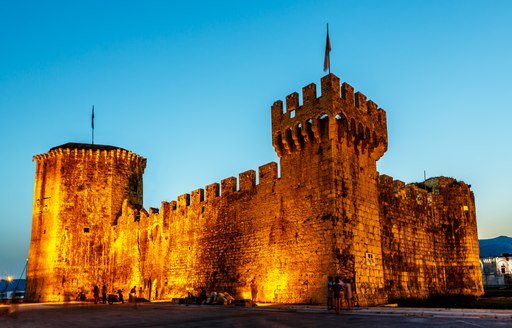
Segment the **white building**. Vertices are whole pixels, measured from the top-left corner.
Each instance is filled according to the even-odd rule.
[[[483,280],[483,284],[484,288],[512,288],[512,254],[504,254],[503,256],[497,257],[489,257],[481,258],[480,262]]]

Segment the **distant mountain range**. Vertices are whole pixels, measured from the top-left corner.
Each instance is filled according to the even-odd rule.
[[[512,254],[512,238],[505,236],[500,236],[495,238],[489,239],[483,239],[479,240],[480,253],[480,257],[491,257],[500,256],[505,253]]]

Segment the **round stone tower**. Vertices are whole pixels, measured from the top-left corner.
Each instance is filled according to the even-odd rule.
[[[26,298],[35,301],[62,301],[74,299],[79,291],[90,292],[94,285],[101,286],[108,283],[110,263],[109,250],[111,228],[121,213],[123,201],[127,199],[134,207],[141,208],[143,201],[143,173],[146,163],[146,159],[121,148],[103,145],[68,143],[51,149],[48,153],[34,156],[36,164],[31,239],[27,276]]]

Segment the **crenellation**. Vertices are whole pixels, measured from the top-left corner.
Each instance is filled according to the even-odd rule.
[[[381,108],[378,108],[377,122],[382,126],[386,126],[387,124],[386,112]]]
[[[259,167],[258,172],[259,185],[266,185],[272,183],[272,184],[277,180],[278,176],[278,170],[277,163],[275,162],[271,162]]]
[[[204,189],[200,188],[193,191],[192,190],[191,197],[191,204],[196,205],[197,205],[203,202],[204,200]]]
[[[186,193],[185,194],[179,195],[177,199],[178,208],[188,207],[190,204],[190,194]]]
[[[255,189],[256,183],[256,172],[253,170],[249,170],[239,174],[239,177],[240,191],[250,191]]]
[[[299,107],[299,95],[297,92],[293,92],[293,93],[287,96],[286,99],[286,112],[288,113],[295,110]]]
[[[334,75],[330,74],[321,79],[321,93],[318,97],[314,82],[302,88],[302,106],[297,92],[286,97],[286,112],[281,101],[275,101],[271,108],[272,126],[272,143],[281,161],[268,163],[255,170],[250,170],[185,194],[148,211],[142,206],[142,176],[147,160],[125,149],[105,145],[68,144],[53,148],[47,154],[35,155],[36,169],[33,209],[33,225],[27,277],[27,300],[58,301],[74,299],[77,288],[89,292],[95,284],[106,282],[110,291],[140,286],[142,297],[151,300],[171,300],[206,287],[209,291],[228,292],[238,298],[251,298],[251,289],[258,288],[257,302],[324,303],[326,275],[337,275],[354,280],[353,289],[359,306],[384,304],[402,298],[427,298],[431,296],[458,294],[478,296],[482,294],[479,268],[475,202],[469,184],[442,177],[428,179],[422,184],[408,184],[377,172],[375,164],[387,149],[386,112],[370,100]]]
[[[355,107],[357,108],[364,113],[368,113],[367,104],[367,99],[365,95],[360,92],[356,92],[355,95]]]
[[[162,201],[161,203],[160,212],[164,218],[169,215],[169,214],[171,210],[170,202],[168,202]]]
[[[98,162],[100,161],[102,156],[106,160],[108,156],[112,160],[118,161],[120,160],[125,161],[129,165],[140,166],[144,170],[147,160],[131,152],[110,146],[96,145],[89,145],[85,148],[80,148],[82,144],[69,143],[51,149],[48,153],[41,155],[34,156],[32,160],[37,161],[43,159],[49,159],[55,157],[64,157],[77,159],[79,158],[84,159],[88,158]]]
[[[302,88],[303,100],[303,107],[308,108],[312,108],[315,104],[317,101],[317,97],[316,84],[312,83]]]
[[[334,99],[340,98],[341,97],[340,80],[337,76],[331,73],[321,78],[321,98],[325,99],[327,101],[331,101]]]
[[[344,99],[348,107],[354,107],[355,105],[355,101],[354,88],[349,84],[345,82],[342,85],[341,94],[342,92],[342,99]]]
[[[280,100],[276,100],[271,107],[271,112],[272,122],[276,122],[280,120],[282,115],[283,115],[283,102]]]
[[[220,196],[220,184],[218,183],[213,183],[206,186],[206,200],[209,201],[210,201]]]
[[[313,142],[320,145],[324,142],[336,142],[343,139],[358,148],[361,154],[369,153],[375,161],[382,156],[387,149],[387,134],[385,118],[385,112],[381,109],[372,100],[367,100],[365,95],[359,92],[355,94],[353,88],[346,83],[342,84],[340,90],[340,83],[339,78],[332,74],[322,77],[322,92],[320,98],[316,94],[316,85],[313,83],[303,88],[303,105],[299,104],[298,99],[299,95],[295,92],[286,97],[287,116],[282,114],[281,103],[276,102],[272,107],[272,128],[273,134],[272,143],[279,157],[290,155],[296,152],[309,151],[315,151],[307,147]],[[312,139],[306,132],[308,128],[311,132]]]
[[[378,114],[378,105],[374,102],[372,100],[368,100],[366,103],[366,108],[367,106],[368,113],[370,116],[374,116]]]
[[[235,177],[231,177],[221,180],[221,196],[226,196],[233,193],[237,191],[237,178]]]

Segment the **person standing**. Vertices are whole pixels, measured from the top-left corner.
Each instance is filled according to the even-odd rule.
[[[136,294],[136,286],[135,286],[130,290],[129,301],[130,302],[135,302]]]
[[[341,280],[339,276],[336,276],[334,281],[333,288],[333,295],[335,306],[335,310],[336,314],[340,314],[340,309],[342,305],[342,300],[344,297],[344,284],[342,280]]]
[[[95,284],[93,291],[94,300],[94,304],[97,304],[99,301],[99,287],[96,285]]]
[[[334,281],[332,276],[328,276],[327,289],[327,309],[328,311],[333,309],[333,294],[334,296],[333,287]]]
[[[130,294],[132,298],[133,304],[134,302],[134,307],[137,308],[137,305],[136,286],[135,286],[131,289]]]
[[[258,292],[258,287],[255,280],[257,279],[255,278],[251,281],[251,286],[250,284],[251,290],[251,299],[253,307],[256,304]]]
[[[207,299],[207,293],[205,288],[201,288],[201,291],[198,302],[199,305],[205,304],[205,303]]]
[[[353,296],[351,280],[350,279],[346,279],[344,283],[344,294],[347,305],[347,307],[350,311],[353,307]]]
[[[123,294],[121,289],[118,289],[118,294],[119,300],[123,305],[124,303],[124,299]]]
[[[107,303],[107,289],[106,285],[103,285],[102,288],[102,303],[105,304]]]

